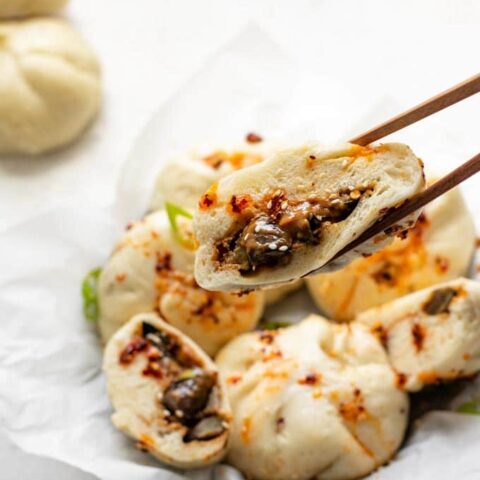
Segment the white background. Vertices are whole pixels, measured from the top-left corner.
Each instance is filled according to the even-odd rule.
[[[154,111],[187,81],[203,64],[205,60],[252,21],[261,27],[294,58],[321,77],[325,75],[336,77],[349,87],[348,98],[353,102],[379,104],[387,97],[393,109],[382,113],[389,116],[475,73],[480,70],[480,2],[475,0],[403,0],[397,1],[291,0],[73,0],[65,14],[84,34],[98,52],[104,71],[104,105],[99,119],[82,140],[65,152],[38,159],[0,159],[0,230],[28,218],[33,206],[46,210],[53,206],[102,204],[107,206],[112,201],[120,168],[135,140]],[[480,146],[480,98],[473,98],[450,110],[396,135],[396,139],[409,143],[419,155],[440,168],[460,163],[476,153]],[[89,479],[94,478],[58,463],[23,454],[4,440],[0,436],[0,479],[5,480],[29,479],[38,480]],[[479,181],[471,180],[464,188],[472,192],[478,189]],[[436,147],[439,138],[449,143],[448,153]],[[469,207],[477,213],[480,203],[479,194]],[[345,123],[355,125],[355,118],[345,118]],[[323,105],[310,105],[309,108],[321,110]],[[383,120],[375,115],[371,122]]]

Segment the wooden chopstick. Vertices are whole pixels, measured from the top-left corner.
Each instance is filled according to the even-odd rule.
[[[480,73],[470,78],[412,108],[357,136],[349,141],[359,145],[367,145],[388,135],[414,123],[430,115],[448,107],[470,96],[480,92]]]
[[[425,205],[480,171],[480,153],[479,153],[444,177],[397,208],[388,212],[379,220],[366,230],[357,238],[348,244],[335,255],[327,264],[380,233],[421,208]]]

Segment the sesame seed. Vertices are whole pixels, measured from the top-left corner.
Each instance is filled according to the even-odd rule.
[[[288,246],[284,245],[280,247],[279,250],[280,251],[282,251],[283,252],[288,250]]]
[[[275,250],[277,249],[277,245],[276,244],[272,242],[272,244],[271,242],[268,246],[268,248],[271,250]]]
[[[183,416],[183,412],[180,410],[175,410],[175,416],[179,417],[177,418],[182,418]]]
[[[250,234],[248,233],[247,233],[244,238],[245,241],[248,239]]]
[[[261,228],[258,224],[255,228],[255,233],[259,233],[261,229]]]
[[[270,210],[272,207],[272,201],[271,200],[267,203],[267,206]]]
[[[283,201],[281,205],[281,209],[284,210],[288,207],[288,203],[287,201]]]

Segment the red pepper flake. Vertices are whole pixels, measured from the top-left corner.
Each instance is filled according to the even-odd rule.
[[[252,199],[250,195],[232,195],[231,199],[227,205],[227,211],[232,214],[240,214],[252,203]]]
[[[126,365],[132,362],[134,357],[137,353],[145,350],[148,346],[148,342],[143,338],[136,338],[126,345],[120,354],[119,359],[120,363]]]
[[[405,385],[407,380],[407,376],[403,373],[399,372],[395,372],[396,374],[396,384],[398,388],[403,389]]]
[[[263,139],[260,135],[259,135],[255,133],[251,132],[246,135],[246,141],[249,143],[258,143],[264,140]]]
[[[305,376],[305,377],[298,380],[298,383],[302,385],[316,385],[320,382],[321,378],[321,376],[317,373],[310,373],[306,375]]]
[[[172,268],[171,262],[172,258],[172,257],[171,253],[167,253],[163,254],[157,253],[157,262],[155,266],[155,271],[160,272],[167,270],[171,270]]]
[[[126,273],[117,273],[116,275],[116,279],[118,283],[122,283],[125,279],[126,277]]]
[[[449,268],[449,261],[446,257],[436,256],[435,259],[435,265],[436,269],[439,274],[443,274],[447,272]]]
[[[231,385],[237,384],[242,378],[242,376],[240,375],[232,375],[227,377],[226,382]]]
[[[371,330],[374,335],[378,338],[384,348],[387,349],[388,341],[388,333],[384,326],[380,323],[379,323],[374,326],[373,326]]]
[[[426,336],[426,330],[424,326],[420,324],[416,323],[414,323],[412,327],[411,332],[413,338],[413,342],[417,352],[419,352],[422,350],[424,341]]]
[[[149,361],[146,367],[143,369],[142,374],[146,376],[152,376],[156,378],[161,378],[163,375],[162,369],[160,364],[155,361]]]
[[[217,196],[216,191],[218,186],[215,182],[206,193],[202,195],[199,201],[199,206],[200,210],[205,210],[210,208],[216,205],[217,203]]]
[[[259,336],[260,340],[261,341],[266,344],[272,344],[274,340],[275,334],[275,333],[271,331],[265,330],[266,331],[261,331]]]
[[[125,228],[127,231],[131,229],[134,225],[134,223],[132,222],[128,222]]]

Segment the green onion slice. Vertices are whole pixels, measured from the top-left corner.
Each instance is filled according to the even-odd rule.
[[[181,216],[190,219],[194,218],[191,213],[179,206],[165,201],[165,206],[168,217],[173,234],[176,241],[185,248],[188,249],[193,250],[195,247],[193,239],[183,236],[181,232],[177,223],[177,217]]]
[[[102,270],[101,268],[96,268],[87,273],[87,274],[84,278],[82,284],[83,310],[84,316],[87,320],[94,323],[98,321],[99,311],[98,298],[97,294],[98,280]]]

